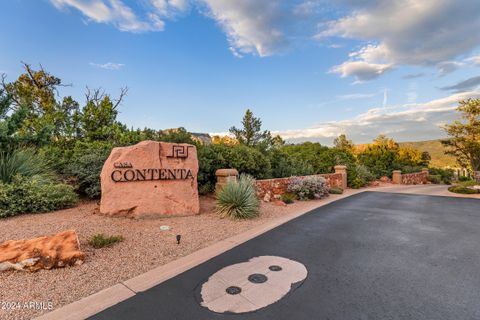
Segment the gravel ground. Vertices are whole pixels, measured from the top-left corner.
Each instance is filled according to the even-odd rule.
[[[85,263],[80,266],[51,270],[41,270],[35,273],[12,271],[0,273],[0,319],[29,319],[48,311],[40,308],[48,308],[48,302],[55,309],[128,279],[229,237],[291,212],[309,210],[318,206],[322,200],[299,202],[286,206],[280,206],[270,203],[262,203],[260,216],[254,220],[238,221],[220,218],[213,212],[215,203],[213,198],[201,197],[201,214],[196,216],[163,218],[143,220],[134,220],[127,218],[112,218],[99,215],[97,202],[85,201],[74,208],[43,214],[29,214],[0,220],[0,243],[12,239],[32,238],[56,233],[69,229],[76,230],[80,240],[81,248],[87,255]],[[98,232],[110,235],[122,235],[126,240],[109,248],[95,249],[88,245],[87,239]],[[170,231],[160,231],[160,225],[171,225]],[[177,245],[175,237],[178,233],[182,235],[181,245]],[[23,304],[37,301],[37,306]],[[11,303],[19,303],[13,311]]]

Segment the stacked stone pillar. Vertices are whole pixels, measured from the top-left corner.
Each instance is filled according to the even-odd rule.
[[[221,190],[228,182],[233,181],[237,181],[239,174],[237,170],[235,169],[219,169],[215,172],[217,181],[215,187],[215,191],[217,192]]]
[[[402,174],[401,170],[394,170],[392,173],[392,183],[397,184],[402,184]]]
[[[343,189],[347,189],[347,167],[344,165],[336,165],[334,168],[336,173],[342,174],[342,184],[341,188]]]

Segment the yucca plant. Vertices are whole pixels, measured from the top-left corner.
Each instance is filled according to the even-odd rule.
[[[54,177],[53,173],[44,159],[38,156],[33,149],[18,149],[11,151],[0,151],[0,182],[8,184],[12,182],[15,176],[31,177],[35,176],[41,178],[50,179]]]
[[[258,216],[260,204],[256,194],[255,185],[255,181],[251,176],[242,174],[238,181],[230,181],[216,194],[217,202],[217,206],[216,211],[223,217],[229,217],[235,219],[250,219]]]

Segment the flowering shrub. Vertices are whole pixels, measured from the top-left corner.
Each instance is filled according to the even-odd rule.
[[[329,195],[327,183],[326,179],[322,177],[318,176],[310,176],[304,178],[292,177],[289,182],[288,188],[288,192],[294,193],[300,200],[315,199],[319,199],[325,197]]]

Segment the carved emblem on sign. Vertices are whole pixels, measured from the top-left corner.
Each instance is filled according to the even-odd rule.
[[[172,147],[172,151],[171,155],[167,155],[168,158],[188,158],[189,152],[189,148],[192,148],[193,146],[174,145],[173,145]]]

